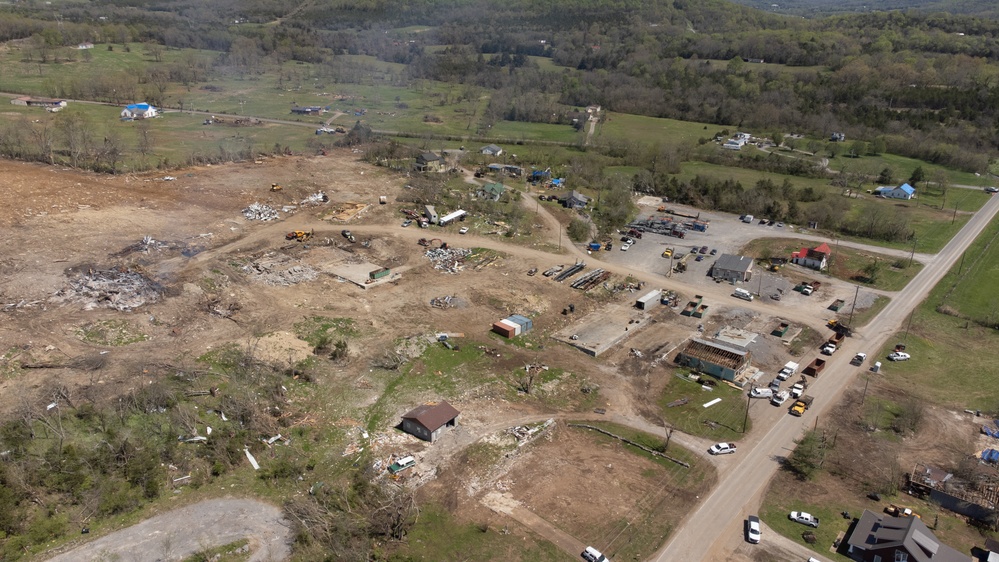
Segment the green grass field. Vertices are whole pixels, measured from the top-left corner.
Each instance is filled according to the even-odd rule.
[[[636,142],[646,144],[660,143],[664,145],[696,143],[699,138],[710,138],[727,127],[710,124],[640,116],[610,112],[606,112],[596,129],[593,142],[606,143],[617,141]]]
[[[742,438],[752,427],[751,419],[745,433],[743,429],[747,404],[746,393],[721,382],[708,391],[704,390],[700,383],[681,379],[676,376],[670,375],[666,388],[658,401],[662,417],[678,430],[717,441],[732,441]],[[684,406],[666,407],[669,403],[683,398],[690,400]],[[704,408],[703,404],[720,397],[722,401],[708,408]]]
[[[999,225],[993,222],[965,254],[963,266],[960,262],[946,275],[914,313],[907,335],[904,330],[891,339],[878,356],[884,358],[896,342],[905,343],[913,360],[898,363],[884,362],[887,381],[931,402],[958,409],[971,408],[999,414],[999,370],[996,366],[994,350],[999,344],[999,336],[993,328],[982,326],[999,321],[999,305],[991,285],[999,264]],[[955,362],[953,357],[961,357],[961,362]]]

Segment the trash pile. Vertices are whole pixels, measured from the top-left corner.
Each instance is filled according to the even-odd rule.
[[[427,250],[425,256],[433,262],[435,269],[448,273],[457,274],[463,269],[464,259],[472,253],[471,250],[462,248],[437,248]]]
[[[435,308],[446,309],[453,307],[452,300],[453,297],[449,295],[445,296],[432,298],[430,302],[430,305]]]
[[[542,424],[536,424],[532,426],[518,426],[506,429],[506,433],[513,436],[518,442],[518,448],[530,442],[537,436],[555,424],[555,420],[550,418]]]
[[[268,221],[278,219],[278,211],[269,206],[255,202],[242,210],[243,216],[248,220],[255,220]]]
[[[289,264],[292,260],[287,256],[272,255],[243,266],[243,271],[254,276],[258,280],[271,285],[287,286],[314,280],[318,277],[318,271],[307,265]]]
[[[142,274],[128,268],[103,270],[91,270],[69,281],[69,286],[57,292],[55,296],[67,300],[83,301],[87,310],[102,307],[112,308],[121,311],[130,311],[145,304],[158,301],[162,290],[160,286]]]
[[[329,202],[329,198],[324,191],[319,191],[316,193],[310,195],[301,201],[299,205],[306,206],[313,206],[323,204]]]
[[[157,251],[167,249],[174,249],[181,246],[174,242],[168,242],[156,240],[146,234],[140,241],[127,246],[113,256],[123,256],[132,253],[142,253],[147,254],[151,251]]]

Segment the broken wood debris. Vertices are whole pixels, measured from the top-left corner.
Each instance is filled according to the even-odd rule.
[[[106,307],[122,311],[130,311],[147,303],[158,301],[162,290],[160,286],[142,274],[129,268],[91,270],[70,280],[68,287],[58,291],[54,296],[64,301],[70,300],[83,301],[86,309]]]
[[[506,433],[512,435],[518,442],[518,448],[530,442],[536,437],[552,426],[555,422],[554,418],[550,418],[541,425],[529,426],[518,426],[506,429]]]
[[[291,257],[273,253],[242,267],[243,271],[254,276],[258,280],[271,285],[287,286],[314,280],[318,277],[319,273],[309,265],[294,264]]]
[[[426,250],[425,256],[433,262],[435,269],[446,273],[457,274],[464,268],[464,261],[467,256],[471,255],[471,250],[462,248],[436,248]]]
[[[315,193],[308,196],[300,202],[300,205],[305,206],[311,206],[320,205],[329,202],[329,198],[324,191],[319,191]]]
[[[449,295],[445,296],[432,298],[430,302],[430,305],[435,308],[446,309],[453,307],[452,301],[453,297]]]

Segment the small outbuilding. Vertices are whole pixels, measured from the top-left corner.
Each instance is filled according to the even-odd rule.
[[[435,403],[431,402],[421,405],[402,416],[402,430],[418,438],[432,443],[437,440],[448,427],[455,427],[457,418],[461,413],[445,401]]]
[[[490,144],[485,146],[480,149],[480,153],[484,155],[491,156],[500,156],[503,152],[502,148],[494,144]]]
[[[753,259],[745,256],[738,256],[726,254],[722,254],[711,267],[711,277],[715,279],[721,279],[736,282],[747,282],[752,279]]]

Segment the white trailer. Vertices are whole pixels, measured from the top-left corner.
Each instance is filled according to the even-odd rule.
[[[442,217],[438,221],[438,225],[443,227],[444,226],[467,215],[467,212],[459,209]]]

